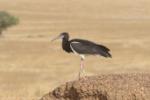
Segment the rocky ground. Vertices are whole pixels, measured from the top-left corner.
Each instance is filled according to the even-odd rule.
[[[41,100],[149,100],[150,96],[150,74],[117,74],[115,75],[105,75],[95,76],[85,77],[79,80],[68,82],[58,87],[51,92],[42,97]]]

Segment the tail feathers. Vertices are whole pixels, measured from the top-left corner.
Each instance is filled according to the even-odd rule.
[[[109,52],[110,50],[110,49],[103,45],[99,45],[99,43],[97,46],[104,51],[105,51]]]
[[[105,57],[109,57],[112,58],[112,56],[109,52],[105,53],[108,55]]]
[[[112,55],[108,52],[100,51],[99,53],[100,55],[105,57],[107,58],[111,57],[109,58],[112,58]]]
[[[98,52],[99,54],[105,57],[109,57],[112,58],[112,56],[109,51],[111,50],[105,46],[101,45],[98,45],[98,49],[99,47]]]

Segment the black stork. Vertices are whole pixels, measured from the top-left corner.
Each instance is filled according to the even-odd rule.
[[[84,63],[83,62],[85,58],[85,55],[99,55],[107,58],[110,57],[110,58],[112,57],[110,53],[109,54],[110,50],[110,49],[103,45],[97,44],[93,42],[87,40],[79,39],[75,39],[69,40],[69,34],[66,32],[61,33],[60,35],[50,41],[53,41],[60,38],[61,40],[62,38],[62,46],[63,50],[69,53],[71,53],[78,54],[81,58],[80,69],[79,74],[79,78],[80,80],[80,76],[81,72],[83,72]]]

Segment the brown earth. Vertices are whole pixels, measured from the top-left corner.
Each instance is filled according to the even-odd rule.
[[[105,75],[95,76],[85,77],[80,80],[77,80],[65,83],[65,84],[58,87],[51,92],[45,95],[41,100],[149,100],[150,96],[150,74],[117,74],[111,75],[111,74],[109,75]]]

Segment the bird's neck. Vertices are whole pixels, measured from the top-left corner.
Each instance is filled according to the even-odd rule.
[[[69,40],[64,38],[62,41],[62,44],[65,45],[70,42],[69,41]]]
[[[67,52],[71,52],[69,41],[68,39],[63,38],[62,42],[62,46],[63,50],[65,50]]]

